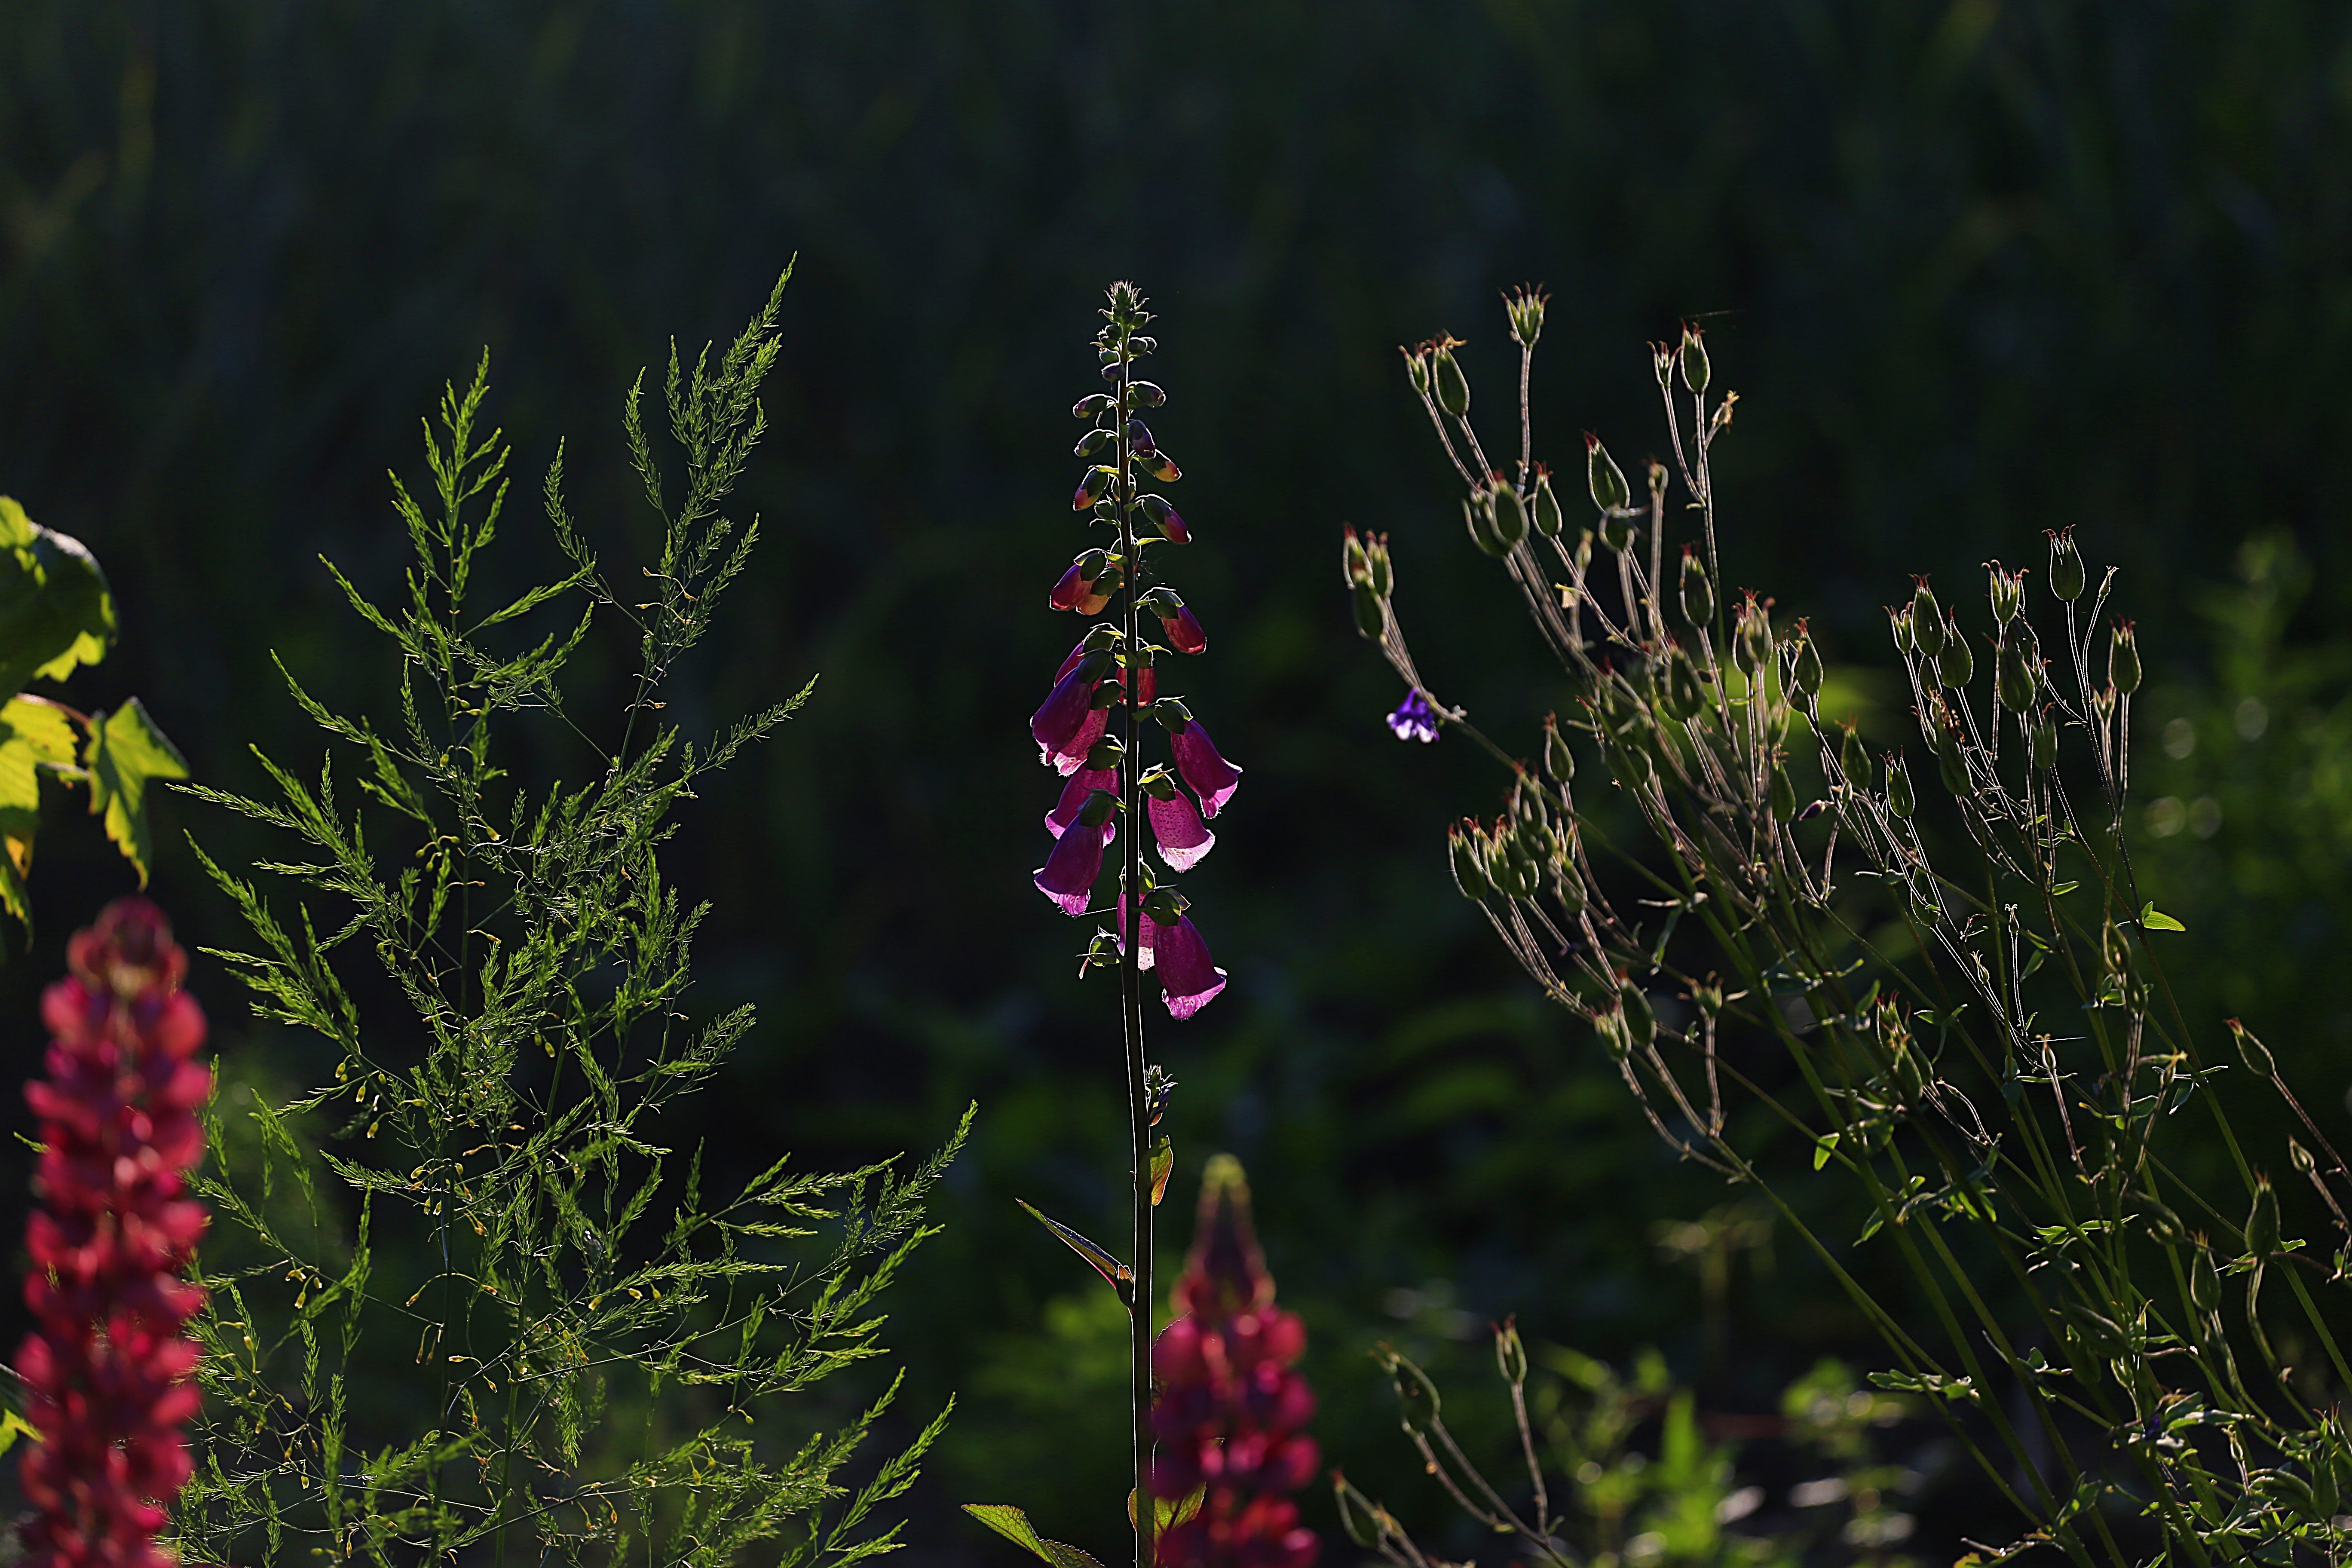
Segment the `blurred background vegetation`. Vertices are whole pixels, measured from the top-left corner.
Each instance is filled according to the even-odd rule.
[[[2042,530],[2072,523],[2120,579],[2154,673],[2136,731],[2137,831],[2158,900],[2188,924],[2178,977],[2193,1018],[2242,1014],[2339,1126],[2352,1039],[2340,963],[2352,900],[2345,451],[2351,450],[2352,13],[2321,0],[2138,5],[1663,0],[1077,5],[1040,0],[17,0],[0,9],[0,489],[98,552],[122,604],[125,644],[79,689],[101,704],[136,689],[206,782],[249,787],[252,744],[299,763],[320,747],[268,663],[273,649],[331,705],[382,700],[391,675],[317,563],[322,552],[380,591],[400,556],[384,469],[416,470],[417,417],[484,345],[526,486],[566,435],[575,503],[613,561],[647,536],[616,436],[621,392],[638,365],[734,329],[796,253],[766,444],[742,497],[768,536],[678,714],[692,730],[824,677],[805,718],[689,814],[689,893],[713,900],[700,1005],[757,1001],[763,1019],[731,1087],[686,1132],[747,1164],[790,1146],[823,1162],[935,1143],[968,1097],[983,1110],[936,1240],[894,1300],[888,1340],[915,1368],[909,1412],[964,1394],[911,1538],[925,1559],[999,1560],[950,1502],[1020,1500],[1053,1535],[1117,1549],[1117,1312],[1011,1200],[1112,1230],[1123,1125],[1108,994],[1071,979],[1080,936],[1028,888],[1052,792],[1023,728],[1071,633],[1043,598],[1079,541],[1065,503],[1099,286],[1129,274],[1155,297],[1170,405],[1154,429],[1186,468],[1183,588],[1213,639],[1186,691],[1249,778],[1190,887],[1232,991],[1158,1047],[1177,1074],[1178,1194],[1214,1148],[1244,1158],[1284,1300],[1307,1316],[1328,1454],[1402,1510],[1440,1501],[1412,1472],[1366,1347],[1396,1337],[1443,1370],[1481,1362],[1490,1316],[1621,1363],[1655,1345],[1727,1434],[1829,1352],[1870,1362],[1861,1326],[1723,1190],[1664,1157],[1580,1033],[1539,1002],[1445,880],[1442,821],[1494,806],[1499,782],[1461,745],[1399,746],[1381,722],[1393,681],[1354,637],[1333,559],[1341,521],[1391,531],[1407,618],[1431,681],[1523,746],[1552,697],[1538,646],[1459,529],[1449,475],[1406,390],[1392,345],[1454,330],[1486,409],[1506,401],[1500,287],[1536,279],[1554,293],[1535,393],[1545,441],[1596,428],[1630,465],[1661,439],[1644,342],[1696,315],[1741,415],[1719,452],[1728,578],[1812,616],[1833,661],[1883,662],[1880,614],[1921,570],[1966,602],[1988,556],[2040,566]],[[68,931],[127,880],[93,824],[47,833],[34,882],[41,940],[0,973],[8,1037],[35,1040],[34,991]],[[258,849],[239,824],[162,804],[159,890],[196,942],[228,934],[179,830],[234,864]],[[256,1030],[219,973],[198,976],[233,1080],[306,1082],[308,1045]],[[501,545],[507,583],[549,571],[553,552],[520,504]],[[554,739],[525,771],[579,764]]]

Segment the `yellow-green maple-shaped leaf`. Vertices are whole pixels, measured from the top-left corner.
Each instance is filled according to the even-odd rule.
[[[79,541],[34,523],[18,502],[0,495],[0,691],[14,694],[36,675],[60,679],[79,665],[100,661],[114,639],[117,616],[105,578],[94,557]]]
[[[47,699],[20,694],[0,707],[0,905],[29,928],[30,914],[23,879],[28,871],[39,804],[39,774],[45,765],[53,769],[74,769],[79,737],[69,710]]]
[[[142,888],[149,877],[151,840],[143,794],[148,779],[184,779],[189,776],[184,758],[154,723],[135,697],[110,715],[93,713],[84,749],[83,764],[91,795],[91,813],[103,815],[107,832],[137,872]]]

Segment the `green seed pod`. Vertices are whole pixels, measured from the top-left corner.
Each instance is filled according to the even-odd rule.
[[[1403,354],[1411,385],[1417,397],[1427,398],[1431,394],[1431,376],[1429,355],[1401,348],[1400,352]]]
[[[1593,1020],[1597,1038],[1614,1061],[1623,1063],[1628,1054],[1624,1020],[1620,1011],[1612,1009],[1607,1012],[1596,1014]]]
[[[1776,650],[1768,614],[1751,595],[1742,603],[1734,634],[1733,658],[1742,673],[1753,678],[1770,667]]]
[[[2247,1070],[2258,1078],[2268,1079],[2276,1074],[2274,1061],[2267,1048],[2239,1019],[2233,1018],[2226,1020]]]
[[[1350,527],[1345,530],[1343,541],[1343,580],[1351,586],[1368,584],[1371,579],[1369,555],[1354,529]]]
[[[2047,532],[2050,542],[2050,581],[2053,593],[2062,601],[2072,602],[2079,598],[2086,588],[2086,574],[2084,564],[2072,537],[2074,530],[2071,525],[2064,529]]]
[[[2023,714],[2032,709],[2038,687],[2038,670],[2030,630],[2021,622],[2011,626],[1998,647],[1996,660],[1996,691],[2001,705],[2014,713]]]
[[[1946,627],[1937,602],[1925,579],[1920,578],[1911,605],[1910,625],[1914,647],[1921,656],[1931,660],[1938,655],[1945,640]]]
[[[2004,571],[1998,562],[1988,563],[1989,581],[1989,599],[1998,625],[2005,627],[2022,609],[2025,574],[2021,572],[2013,574]]]
[[[1776,764],[1771,768],[1769,787],[1769,803],[1775,819],[1784,825],[1793,822],[1798,808],[1793,786],[1784,767]]]
[[[2210,1316],[2219,1310],[2221,1298],[2220,1277],[2212,1250],[2200,1243],[2191,1261],[2189,1280],[2189,1292],[2192,1307],[2200,1313]]]
[[[2058,730],[2053,719],[2046,710],[2036,722],[2032,733],[2030,764],[2035,771],[2047,773],[2056,767],[2058,757]]]
[[[1484,857],[1475,824],[1449,827],[1447,836],[1449,861],[1457,888],[1465,897],[1475,901],[1483,900],[1492,889],[1492,883],[1486,873]]]
[[[1790,658],[1790,672],[1797,689],[1808,697],[1817,696],[1823,681],[1823,667],[1816,648],[1809,636],[1804,635],[1801,623],[1799,637]]]
[[[2116,691],[2126,697],[2134,692],[2141,683],[2142,672],[2133,626],[2126,623],[2114,627],[2110,650],[2109,680]]]
[[[1620,1001],[1627,1043],[1634,1049],[1647,1050],[1654,1041],[1656,1029],[1654,1014],[1644,992],[1628,977],[1620,982]]]
[[[1910,909],[1914,919],[1921,926],[1934,926],[1940,921],[1943,912],[1927,887],[1917,887],[1911,890]]]
[[[1897,817],[1909,818],[1916,807],[1916,798],[1906,763],[1899,755],[1889,754],[1885,763],[1885,790],[1890,809]]]
[[[1967,796],[1972,793],[1969,774],[1959,740],[1956,732],[1947,729],[1937,749],[1939,776],[1946,788],[1956,796]]]
[[[1539,337],[1544,321],[1546,295],[1538,289],[1527,288],[1514,291],[1506,298],[1507,310],[1514,340],[1525,348],[1532,348]]]
[[[1386,542],[1388,535],[1366,535],[1364,545],[1370,570],[1370,584],[1374,593],[1385,599],[1391,595],[1393,586],[1392,567]]]
[[[1680,605],[1686,622],[1695,628],[1711,625],[1715,613],[1715,600],[1712,584],[1705,568],[1690,547],[1685,546],[1680,576]]]
[[[1600,525],[1601,542],[1612,552],[1621,554],[1631,547],[1635,534],[1635,524],[1632,515],[1622,513],[1611,513],[1602,519]]]
[[[2246,1253],[2259,1259],[2271,1258],[2279,1250],[2281,1237],[2278,1208],[2275,1195],[2266,1177],[2258,1175],[2245,1230]]]
[[[1915,650],[1915,643],[1912,636],[1910,605],[1906,605],[1888,609],[1891,633],[1899,656],[1908,658]]]
[[[1474,491],[1463,503],[1465,522],[1473,541],[1484,552],[1499,559],[1509,554],[1509,547],[1502,542],[1496,531],[1491,492]]]
[[[1563,513],[1553,489],[1549,472],[1538,466],[1536,471],[1536,487],[1530,520],[1536,531],[1546,539],[1559,537],[1564,523]]]
[[[1416,1437],[1426,1436],[1441,1416],[1442,1400],[1436,1386],[1417,1365],[1401,1356],[1394,1356],[1389,1367],[1400,1402],[1402,1429]]]
[[[1869,753],[1850,720],[1844,724],[1840,751],[1840,766],[1849,784],[1857,788],[1866,788],[1870,771]]]
[[[1693,395],[1704,395],[1709,381],[1711,366],[1703,343],[1703,334],[1694,323],[1685,322],[1679,356],[1682,377],[1685,384]]]
[[[1888,1042],[1893,1075],[1906,1105],[1916,1106],[1926,1099],[1926,1080],[1918,1048],[1907,1033],[1898,1028],[1889,1034]]]
[[[1350,594],[1355,621],[1360,635],[1369,639],[1380,639],[1386,628],[1386,616],[1383,601],[1367,581],[1355,585]]]
[[[1333,1477],[1336,1506],[1346,1533],[1358,1547],[1369,1551],[1376,1550],[1380,1544],[1381,1535],[1371,1504],[1336,1470]]]
[[[1555,864],[1554,891],[1557,899],[1566,915],[1572,920],[1581,915],[1587,901],[1580,872],[1563,844],[1563,852]]]
[[[1493,485],[1493,501],[1496,532],[1507,548],[1516,546],[1527,537],[1528,524],[1524,501],[1517,488],[1507,481],[1497,478]]]
[[[1956,626],[1948,622],[1946,642],[1935,663],[1937,677],[1941,685],[1955,689],[1964,689],[1973,676],[1973,657],[1965,637]]]
[[[1525,1382],[1528,1372],[1528,1358],[1513,1317],[1494,1327],[1495,1345],[1498,1372],[1506,1381],[1516,1385]]]
[[[1697,679],[1695,667],[1685,652],[1678,645],[1670,647],[1664,658],[1658,697],[1661,709],[1672,721],[1685,721],[1696,716],[1705,706],[1706,699]]]
[[[1630,490],[1622,473],[1596,436],[1587,431],[1584,436],[1588,456],[1588,475],[1591,496],[1597,509],[1605,514],[1625,507],[1630,503]]]
[[[1444,413],[1457,417],[1466,415],[1470,403],[1470,392],[1465,374],[1448,346],[1440,346],[1435,352],[1431,371],[1431,384],[1439,406]]]
[[[1573,781],[1575,771],[1574,753],[1559,730],[1556,716],[1548,714],[1545,722],[1544,764],[1547,774],[1564,786]]]

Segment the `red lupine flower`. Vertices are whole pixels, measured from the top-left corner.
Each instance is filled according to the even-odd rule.
[[[1202,816],[1213,819],[1236,791],[1241,770],[1224,760],[1199,721],[1188,719],[1171,731],[1171,746],[1179,773],[1199,796]]]
[[[1109,819],[1115,798],[1105,791],[1092,792],[1076,818],[1060,834],[1045,865],[1033,875],[1034,885],[1068,915],[1083,916],[1091,901],[1092,890],[1100,875],[1104,848],[1115,832]]]
[[[198,1409],[199,1392],[189,1379],[201,1352],[179,1330],[202,1305],[204,1292],[180,1279],[207,1223],[202,1205],[184,1196],[184,1173],[201,1159],[204,1137],[194,1113],[210,1091],[210,1068],[191,1059],[206,1035],[201,1009],[180,987],[187,963],[159,910],[143,899],[119,900],[68,944],[69,975],[44,994],[47,1077],[26,1086],[43,1143],[36,1181],[39,1202],[27,1225],[26,1299],[37,1323],[17,1358],[29,1422],[42,1436],[22,1460],[22,1487],[37,1513],[24,1532],[29,1563],[39,1568],[168,1568],[173,1559],[152,1542],[167,1504],[193,1470],[178,1427]]]
[[[1297,1510],[1288,1496],[1312,1477],[1318,1458],[1316,1444],[1303,1430],[1314,1411],[1313,1394],[1293,1366],[1305,1348],[1300,1320],[1273,1306],[1274,1288],[1253,1234],[1245,1179],[1236,1160],[1219,1154],[1205,1169],[1193,1247],[1171,1296],[1179,1315],[1154,1342],[1153,1371],[1160,1390],[1151,1417],[1159,1447],[1151,1479],[1155,1495],[1171,1500],[1203,1492],[1197,1515],[1159,1535],[1155,1556],[1160,1568],[1309,1568],[1320,1549],[1317,1536],[1300,1525]]]

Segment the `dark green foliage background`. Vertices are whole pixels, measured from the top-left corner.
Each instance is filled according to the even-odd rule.
[[[1538,374],[1538,456],[1563,464],[1588,424],[1630,462],[1660,438],[1643,340],[1703,313],[1719,377],[1748,395],[1720,451],[1729,577],[1815,616],[1833,658],[1882,659],[1884,604],[1920,569],[1971,605],[1982,559],[2040,563],[2042,529],[2079,523],[2090,556],[2116,560],[2153,668],[2139,793],[2218,798],[2219,832],[2149,840],[2155,884],[2181,916],[2191,1009],[2242,1009],[2338,1123],[2352,1016],[2329,973],[2347,933],[2343,458],[2352,433],[2352,14],[2317,0],[2093,5],[1189,0],[1153,7],[1014,0],[607,1],[19,0],[0,9],[0,488],[99,552],[122,602],[126,646],[79,688],[92,702],[139,690],[206,782],[250,786],[249,741],[290,758],[316,744],[266,663],[273,647],[331,705],[382,700],[388,683],[315,556],[381,591],[400,559],[383,468],[415,469],[416,417],[483,343],[526,481],[569,434],[575,502],[611,560],[648,537],[616,439],[620,389],[675,329],[690,345],[730,332],[796,251],[768,437],[743,492],[768,538],[692,680],[698,730],[823,677],[806,716],[692,811],[682,871],[716,905],[700,1005],[757,1000],[764,1023],[693,1134],[748,1167],[789,1145],[826,1162],[936,1143],[968,1096],[983,1110],[934,1242],[896,1295],[891,1341],[916,1368],[909,1410],[968,1391],[914,1535],[924,1556],[995,1560],[947,1500],[1020,1500],[1051,1534],[1116,1549],[1118,1362],[1080,1273],[1010,1202],[1112,1232],[1121,1122],[1109,996],[1070,979],[1080,938],[1027,888],[1052,792],[1022,727],[1073,633],[1043,595],[1081,538],[1065,506],[1098,287],[1132,274],[1159,306],[1167,444],[1199,542],[1173,570],[1213,643],[1181,687],[1249,777],[1191,890],[1233,990],[1157,1047],[1178,1075],[1179,1194],[1214,1147],[1248,1163],[1283,1296],[1308,1314],[1330,1457],[1423,1509],[1362,1346],[1518,1310],[1536,1332],[1612,1355],[1659,1342],[1725,1405],[1759,1405],[1822,1351],[1870,1349],[1793,1260],[1751,1279],[1710,1355],[1695,1276],[1658,1258],[1652,1224],[1698,1216],[1726,1195],[1664,1159],[1579,1033],[1538,1003],[1444,879],[1442,819],[1494,805],[1496,782],[1462,746],[1400,747],[1380,724],[1393,682],[1352,634],[1333,558],[1341,521],[1393,531],[1403,611],[1429,679],[1522,744],[1550,701],[1538,649],[1458,530],[1449,479],[1391,346],[1452,328],[1495,430],[1507,419],[1499,287],[1536,279],[1555,296]],[[42,942],[0,978],[16,1040],[63,934],[123,882],[93,826],[44,836]],[[233,864],[252,850],[237,824],[164,804],[160,890],[194,938],[218,938],[226,915],[173,843],[187,826]],[[2286,533],[2305,562],[2270,633],[2209,634],[2270,583],[2231,589],[2242,539]],[[199,975],[229,1063],[260,1049],[229,986]],[[518,510],[498,586],[550,572],[553,552]],[[2183,715],[2210,742],[2177,760],[2155,738]],[[2278,717],[2250,741],[2231,718],[2258,689]],[[525,772],[579,765],[553,736]]]

